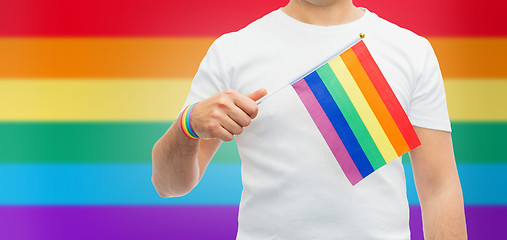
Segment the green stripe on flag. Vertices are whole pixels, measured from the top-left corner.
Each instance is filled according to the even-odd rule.
[[[375,170],[386,164],[384,159],[363,122],[350,99],[349,98],[345,90],[328,64],[324,64],[321,68],[317,69],[317,73],[321,78],[328,90],[344,116],[371,164]]]

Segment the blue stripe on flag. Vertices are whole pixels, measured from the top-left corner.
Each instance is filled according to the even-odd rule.
[[[313,72],[304,78],[305,80],[323,109],[343,143],[352,159],[363,177],[364,178],[374,171],[372,166],[347,122],[341,111],[334,100],[317,72]]]

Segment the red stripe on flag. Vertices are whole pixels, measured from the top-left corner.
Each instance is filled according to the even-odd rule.
[[[121,0],[78,0],[74,1],[62,0],[13,0],[2,2],[0,9],[0,36],[211,36],[215,37],[227,32],[238,30],[254,20],[286,4],[289,0],[258,0],[254,2],[233,0],[197,1],[178,1],[156,0],[152,1],[134,0],[125,1]],[[366,0],[355,3],[378,13],[381,17],[425,36],[507,36],[504,15],[492,13],[491,6],[501,10],[507,8],[507,1],[490,0],[485,5],[470,1],[448,0],[405,1],[389,0],[380,1],[372,0]]]
[[[363,41],[361,41],[353,46],[352,49],[359,60],[370,79],[389,111],[401,132],[411,150],[420,145],[421,144],[411,123],[395,95],[367,48]]]
[[[340,55],[340,56],[348,69],[369,105],[371,109],[396,152],[398,156],[401,156],[410,150],[410,149],[399,129],[386,106],[366,72],[352,49],[349,49]]]

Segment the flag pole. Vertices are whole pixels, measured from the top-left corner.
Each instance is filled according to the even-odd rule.
[[[311,73],[318,69],[336,57],[340,55],[356,44],[360,41],[365,37],[365,33],[360,33],[359,36],[346,46],[344,49],[328,58],[316,67],[306,73],[300,77],[290,82],[286,83],[283,84],[260,99],[255,102],[259,105],[260,104],[266,99],[275,94],[287,86],[294,84],[300,80],[303,79]]]

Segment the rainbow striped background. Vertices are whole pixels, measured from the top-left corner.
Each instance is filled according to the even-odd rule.
[[[162,0],[143,1],[101,0],[19,0],[3,1],[0,10],[0,239],[233,239],[236,233],[238,204],[241,190],[240,163],[234,143],[224,144],[212,162],[200,185],[186,197],[162,200],[151,185],[151,148],[172,122],[183,104],[193,76],[201,59],[214,39],[223,33],[239,29],[255,19],[286,4],[287,0],[260,0],[255,2],[231,0],[173,2]],[[463,188],[470,239],[490,239],[507,235],[506,221],[507,217],[507,157],[503,152],[507,130],[507,69],[504,64],[507,53],[507,30],[501,9],[507,9],[507,1],[493,0],[479,4],[475,1],[425,1],[365,0],[354,2],[359,6],[364,6],[383,17],[428,37],[439,58],[445,82],[453,131],[454,147]],[[413,239],[422,239],[420,213],[409,162],[405,161],[412,220]]]

